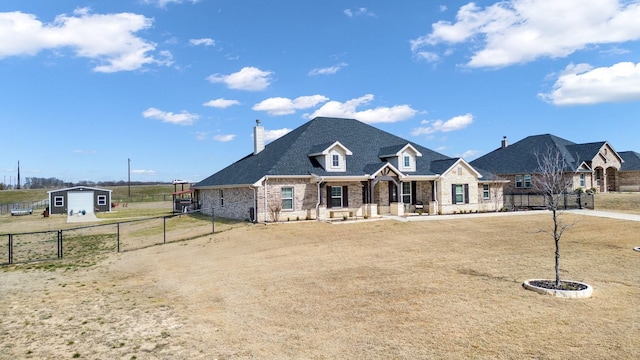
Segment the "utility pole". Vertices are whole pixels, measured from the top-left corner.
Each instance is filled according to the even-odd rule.
[[[18,160],[18,164],[17,181],[17,188],[19,191],[20,187],[20,163]]]
[[[131,192],[130,185],[131,187],[130,170],[130,165],[131,161],[129,157],[128,159],[128,196],[131,197]]]

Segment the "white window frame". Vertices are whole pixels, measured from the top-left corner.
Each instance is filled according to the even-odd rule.
[[[107,205],[107,196],[105,195],[98,195],[97,198],[97,205],[99,206],[103,206]]]
[[[412,195],[411,190],[411,182],[402,182],[401,190],[402,202],[405,204],[411,204]]]
[[[585,175],[586,174],[582,173],[580,175],[580,185],[581,187],[585,187],[586,185]]]
[[[518,188],[523,188],[523,175],[515,175],[515,187]]]
[[[523,178],[523,184],[524,188],[531,188],[532,186],[532,180],[531,182],[532,177],[531,174],[525,174]]]
[[[403,160],[404,168],[411,168],[411,156],[409,155],[404,155]]]
[[[281,210],[286,211],[293,211],[294,209],[294,188],[289,186],[285,187],[281,187]],[[285,197],[284,193],[288,190],[290,190],[290,197]],[[290,206],[285,206],[285,201],[290,202]]]
[[[331,208],[342,208],[343,206],[342,186],[332,186],[331,189],[331,200],[330,198],[331,204]],[[339,199],[339,205],[334,204],[334,199]],[[337,189],[337,193],[334,193],[335,189]]]
[[[456,204],[465,204],[465,199],[464,184],[456,184],[455,186],[456,194],[455,192],[456,200]],[[459,198],[460,196],[460,200]]]
[[[331,164],[332,168],[340,168],[340,154],[334,153],[331,157]]]
[[[54,207],[64,207],[64,196],[54,196]]]
[[[490,199],[490,185],[488,184],[483,184],[483,199],[488,200]]]

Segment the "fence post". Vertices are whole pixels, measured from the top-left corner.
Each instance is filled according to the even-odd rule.
[[[63,232],[62,230],[58,230],[58,257],[59,259],[63,258]]]
[[[163,244],[166,244],[166,218],[168,217],[164,216],[163,219]]]
[[[11,264],[13,263],[13,236],[14,235],[10,234],[8,236],[8,263]]]
[[[117,223],[117,252],[120,252],[120,223]]]

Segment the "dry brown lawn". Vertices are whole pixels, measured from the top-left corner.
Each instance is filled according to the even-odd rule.
[[[640,192],[630,192],[626,193],[612,192],[607,193],[599,193],[595,195],[595,210],[606,210],[636,214],[640,214]]]
[[[640,358],[640,253],[631,249],[640,245],[640,223],[565,215],[567,221],[580,220],[561,240],[561,275],[566,279],[584,281],[595,287],[593,298],[578,300],[558,299],[522,289],[523,279],[553,277],[553,240],[535,230],[550,227],[550,215],[533,215],[412,222],[378,221],[332,224],[313,222],[296,222],[272,225],[247,225],[194,240],[110,255],[96,266],[65,271],[22,270],[20,266],[7,268],[0,272],[0,358],[69,359],[337,359],[636,359]]]

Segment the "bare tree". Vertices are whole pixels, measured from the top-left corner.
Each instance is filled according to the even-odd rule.
[[[560,285],[559,266],[560,253],[559,244],[561,237],[566,230],[576,223],[567,224],[560,220],[560,207],[564,200],[565,194],[572,185],[572,172],[565,172],[566,168],[565,160],[559,152],[549,147],[546,152],[542,154],[535,153],[538,166],[537,174],[532,178],[532,187],[535,191],[544,196],[546,208],[552,212],[553,223],[553,227],[552,231],[544,230],[539,231],[549,234],[553,237],[555,244],[555,285],[557,289]]]
[[[282,202],[280,194],[273,194],[269,197],[268,204],[269,212],[274,223],[279,221],[279,217],[282,210]]]

